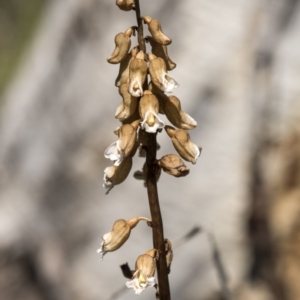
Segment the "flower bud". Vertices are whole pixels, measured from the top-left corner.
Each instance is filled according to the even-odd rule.
[[[171,243],[168,239],[165,239],[165,246],[166,260],[168,272],[168,274],[170,273],[171,269],[170,269],[173,258],[172,244]]]
[[[118,249],[126,242],[130,235],[132,229],[137,225],[140,220],[144,220],[148,222],[149,223],[151,223],[151,220],[147,218],[143,217],[136,217],[126,221],[122,219],[117,220],[114,224],[111,232],[107,233],[102,237],[103,241],[101,244],[101,248],[96,251],[101,255],[101,259],[102,261],[104,255],[108,252],[110,252],[114,251]]]
[[[125,83],[128,81],[129,75],[129,67],[130,63],[136,56],[138,52],[138,48],[136,47],[134,47],[131,51],[131,52],[127,54],[123,60],[121,61],[119,69],[119,73],[115,81],[115,86],[119,87],[120,85]]]
[[[147,74],[147,69],[148,69],[146,61],[144,59],[144,55],[143,51],[140,51],[134,59],[130,62],[129,69],[129,86],[128,90],[131,95],[135,97],[139,97],[143,95],[143,85],[145,81]]]
[[[181,157],[187,161],[192,162],[194,165],[196,162],[198,157],[200,156],[202,147],[201,149],[193,143],[191,142],[189,134],[184,130],[180,129],[176,130],[172,127],[170,126],[166,126],[165,129],[167,133],[171,138],[173,144],[178,153]]]
[[[121,10],[125,11],[129,11],[133,9],[134,9],[135,5],[134,0],[117,0],[116,3],[116,4]]]
[[[186,113],[181,110],[181,105],[179,99],[175,96],[171,95],[163,102],[164,106],[163,108],[165,113],[165,114],[170,122],[175,126],[182,129],[189,130],[194,128],[197,126],[197,122],[190,116]]]
[[[171,77],[167,74],[166,69],[166,64],[164,60],[163,59],[152,54],[148,54],[149,60],[150,60],[149,71],[151,78],[152,82],[161,90],[168,93],[172,92],[173,90],[179,86],[179,84]]]
[[[112,64],[116,64],[119,63],[125,59],[127,55],[131,45],[131,40],[130,38],[133,32],[133,30],[134,29],[130,28],[124,33],[120,33],[115,36],[115,44],[116,46],[112,54],[107,60],[108,62]]]
[[[120,127],[117,131],[117,132],[119,139],[115,142],[110,145],[106,150],[104,154],[105,158],[107,158],[113,161],[115,166],[119,166],[123,160],[125,158],[129,156],[133,150],[136,143],[137,133],[135,128],[129,124],[125,124]]]
[[[138,257],[135,266],[135,271],[133,275],[132,280],[126,282],[126,286],[129,288],[133,288],[136,294],[139,295],[143,290],[149,286],[151,287],[155,285],[156,284],[156,280],[154,276],[155,272],[156,264],[154,259],[151,255],[147,254],[143,254]]]
[[[109,192],[114,186],[119,184],[123,182],[127,177],[131,169],[132,165],[132,157],[130,156],[125,158],[124,158],[120,165],[116,166],[115,165],[105,168],[104,173],[104,182],[103,186],[107,189],[106,194],[110,193]]]
[[[150,42],[152,48],[151,51],[154,55],[161,58],[165,61],[167,69],[168,70],[173,70],[176,66],[176,64],[170,59],[168,55],[167,46],[161,44],[156,41],[153,37],[149,36],[147,36],[146,39],[149,43]]]
[[[139,105],[139,113],[142,119],[141,126],[141,128],[146,130],[146,131],[150,133],[154,133],[159,129],[164,127],[164,123],[158,116],[159,107],[159,103],[156,97],[148,90],[144,92],[144,96],[141,99]]]
[[[115,114],[115,118],[121,120],[119,121],[123,121],[133,115],[134,113],[137,109],[138,103],[138,99],[130,94],[128,91],[128,83],[125,83],[120,85],[119,90],[119,94],[123,97],[123,101],[122,102],[118,107]]]
[[[161,28],[160,22],[156,19],[154,19],[148,16],[143,16],[142,18],[147,25],[148,25],[148,28],[151,34],[157,43],[159,43],[163,45],[167,45],[171,44],[172,40],[164,34]]]
[[[158,165],[167,173],[173,176],[177,177],[181,177],[185,176],[189,174],[189,168],[185,166],[182,160],[177,156],[173,154],[169,154],[164,156],[158,161]]]

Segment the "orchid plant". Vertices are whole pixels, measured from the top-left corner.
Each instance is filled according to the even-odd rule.
[[[143,179],[147,188],[151,219],[144,217],[136,217],[127,221],[120,219],[115,222],[112,231],[102,236],[103,241],[100,248],[97,252],[101,255],[101,261],[106,253],[119,249],[128,239],[133,228],[142,220],[146,221],[152,229],[153,237],[153,248],[138,257],[133,271],[129,270],[126,276],[131,280],[126,283],[127,288],[132,288],[138,296],[146,287],[156,287],[156,299],[165,300],[171,299],[168,277],[173,256],[171,241],[164,238],[163,225],[158,196],[157,185],[161,170],[175,177],[181,177],[189,174],[189,169],[181,159],[195,164],[201,153],[201,148],[192,142],[187,131],[195,128],[197,124],[195,120],[182,110],[180,101],[175,95],[167,95],[180,85],[167,73],[177,66],[169,57],[167,47],[173,41],[163,33],[160,22],[156,19],[146,16],[141,16],[139,0],[117,0],[116,4],[122,11],[136,11],[137,26],[132,26],[124,32],[118,33],[115,38],[115,48],[112,54],[107,60],[110,64],[120,64],[119,73],[115,83],[123,102],[118,106],[115,116],[123,124],[114,131],[119,138],[105,150],[104,156],[114,164],[104,170],[104,185],[107,195],[114,186],[124,182],[131,170],[133,156],[138,152],[140,156],[145,156],[146,160],[142,172],[136,171],[133,177]],[[158,146],[156,137],[163,129],[166,131],[179,155],[169,154],[157,159],[156,157]],[[131,38],[137,32],[138,44],[131,49]],[[165,124],[159,114],[164,114],[174,127]],[[146,24],[151,35],[145,37],[143,33],[143,23]],[[146,43],[151,45],[151,53],[146,52]],[[158,281],[156,283],[155,272],[157,271]]]

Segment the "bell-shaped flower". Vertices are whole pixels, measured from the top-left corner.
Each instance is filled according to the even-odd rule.
[[[138,47],[134,47],[126,56],[121,62],[119,68],[119,72],[117,77],[115,81],[115,86],[119,87],[120,85],[125,83],[128,81],[129,77],[129,67],[130,63],[136,56],[138,52]]]
[[[135,1],[133,0],[117,0],[116,3],[116,4],[121,10],[125,11],[129,11],[135,8]]]
[[[163,103],[163,109],[169,121],[175,126],[182,129],[188,130],[193,129],[197,126],[197,122],[190,116],[186,113],[182,111],[181,106],[180,100],[175,96],[171,94]]]
[[[158,115],[159,111],[159,103],[156,97],[148,90],[144,92],[144,95],[141,99],[139,105],[139,112],[142,119],[141,126],[141,128],[150,133],[154,133],[159,129],[164,127],[165,126],[164,122],[160,119]]]
[[[177,177],[181,177],[185,176],[189,174],[189,168],[185,166],[182,160],[177,156],[173,154],[169,154],[164,156],[158,161],[158,165],[167,173],[173,176]]]
[[[172,70],[176,67],[176,63],[173,62],[170,58],[168,54],[167,46],[157,42],[153,37],[149,36],[147,36],[146,39],[146,41],[150,42],[151,48],[152,46],[151,53],[152,53],[156,56],[161,58],[165,61],[167,69],[168,71]]]
[[[181,157],[185,160],[193,163],[194,165],[196,162],[198,157],[200,156],[202,148],[199,148],[198,146],[191,142],[189,134],[185,130],[181,129],[177,130],[170,126],[166,126],[165,129],[167,133],[171,138],[173,144],[176,150]]]
[[[163,59],[152,54],[148,54],[148,55],[150,62],[149,67],[149,71],[151,78],[152,82],[161,90],[168,93],[174,92],[172,91],[180,85],[171,77],[167,74],[166,65],[165,61]]]
[[[140,220],[144,220],[148,222],[148,224],[151,224],[151,220],[147,218],[143,217],[136,217],[127,221],[122,219],[117,220],[114,224],[111,232],[107,233],[102,237],[103,241],[101,244],[101,247],[96,251],[101,255],[101,259],[102,261],[104,255],[108,252],[110,252],[114,251],[118,249],[126,242],[130,235],[132,229],[137,225]]]
[[[150,255],[150,251],[149,254],[144,254],[139,256],[137,259],[135,266],[135,271],[133,275],[132,280],[126,282],[126,286],[129,288],[133,288],[136,294],[138,295],[149,286],[149,287],[153,287],[156,283],[156,280],[154,276],[155,272],[156,265],[155,258]]]
[[[171,44],[172,40],[167,36],[164,34],[161,28],[160,22],[156,19],[154,19],[148,16],[143,16],[142,18],[144,21],[148,26],[148,28],[151,34],[156,41],[156,42],[161,44],[163,45],[167,45]]]
[[[115,118],[121,120],[119,121],[123,121],[133,115],[137,109],[138,103],[138,98],[135,97],[131,95],[128,91],[128,83],[125,83],[120,85],[119,90],[119,94],[122,96],[123,100],[119,106],[118,107],[115,114]]]
[[[118,140],[110,145],[106,150],[104,154],[105,158],[107,158],[114,162],[114,166],[119,166],[122,162],[124,158],[128,157],[132,152],[133,151],[136,144],[137,135],[136,128],[129,124],[125,124],[120,127],[117,131],[118,136]]]
[[[132,61],[130,62],[129,67],[129,85],[128,90],[131,95],[135,97],[139,97],[143,95],[143,85],[146,79],[148,67],[146,62],[144,58],[144,52],[140,51]]]
[[[132,165],[132,157],[130,156],[125,158],[124,158],[121,163],[117,166],[115,165],[105,168],[104,173],[104,182],[103,187],[107,189],[106,194],[108,194],[113,187],[123,182],[127,177],[131,169]]]
[[[133,32],[133,28],[131,27],[124,32],[126,33],[120,33],[115,36],[115,48],[112,54],[107,60],[110,64],[115,64],[119,63],[125,59],[127,55],[131,45],[131,36]]]

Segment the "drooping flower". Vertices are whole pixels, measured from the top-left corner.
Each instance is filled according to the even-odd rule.
[[[108,194],[113,187],[123,182],[127,177],[131,169],[132,165],[132,158],[133,157],[129,156],[125,158],[124,158],[120,164],[121,165],[115,166],[115,165],[105,168],[104,173],[104,179],[103,177],[104,182],[103,187],[107,188],[106,194]]]
[[[148,222],[149,223],[151,223],[151,220],[147,218],[143,217],[136,217],[127,221],[122,219],[117,220],[114,224],[111,232],[107,233],[102,237],[103,241],[101,244],[101,246],[97,251],[97,253],[101,255],[101,261],[107,252],[111,252],[116,250],[118,249],[126,242],[130,235],[132,229],[137,225],[140,220],[144,220]]]
[[[119,121],[123,121],[125,120],[131,116],[136,112],[138,104],[138,98],[135,97],[131,95],[128,91],[128,83],[125,83],[120,85],[119,90],[119,94],[121,95],[123,99],[121,103],[118,107],[115,114],[115,118],[121,120]]]
[[[148,16],[143,16],[142,18],[144,21],[148,26],[148,28],[151,34],[156,41],[157,42],[163,45],[167,45],[171,44],[172,40],[167,36],[164,34],[161,28],[160,22],[156,19],[154,19]]]
[[[129,78],[129,66],[131,62],[136,56],[138,52],[138,47],[134,47],[125,57],[121,62],[119,66],[119,72],[117,77],[115,81],[115,86],[120,87],[121,84],[127,83],[127,82]]]
[[[124,60],[126,57],[130,48],[131,44],[131,36],[133,32],[133,28],[130,27],[130,28],[125,31],[125,33],[120,33],[115,36],[115,48],[112,54],[107,60],[109,63],[113,64],[117,64]]]
[[[116,3],[116,4],[120,9],[125,11],[129,11],[133,9],[134,9],[135,5],[135,4],[134,0],[117,0]]]
[[[172,77],[167,74],[166,65],[165,61],[161,58],[154,55],[150,53],[148,55],[150,62],[149,67],[149,71],[151,78],[152,82],[161,90],[168,93],[174,92],[172,91],[180,85],[172,78]]]
[[[119,166],[122,162],[124,158],[128,157],[132,152],[134,149],[135,144],[136,146],[136,141],[137,135],[136,128],[130,124],[126,124],[117,129],[118,138],[119,137],[117,141],[112,143],[106,150],[104,154],[105,158],[107,158],[114,162],[114,166]]]
[[[142,291],[146,289],[148,286],[152,287],[156,284],[156,280],[154,276],[155,272],[156,265],[154,257],[153,257],[149,254],[143,254],[138,257],[135,266],[135,271],[133,275],[132,280],[126,282],[126,286],[129,288],[133,288],[136,294],[140,295]]]
[[[181,129],[177,130],[170,126],[166,126],[165,129],[167,133],[171,139],[174,146],[176,150],[181,157],[187,161],[192,162],[194,165],[196,162],[198,157],[200,156],[202,148],[198,147],[198,146],[191,142],[189,134],[185,130]]]
[[[189,115],[183,111],[182,112],[180,100],[175,96],[171,94],[163,103],[163,109],[169,121],[175,126],[182,129],[189,130],[193,129],[197,126],[197,122]]]
[[[169,154],[164,156],[158,161],[158,165],[167,173],[175,177],[181,177],[185,176],[189,174],[189,168],[185,166],[182,160],[177,156],[173,154]]]
[[[167,68],[167,70],[172,70],[176,67],[176,63],[173,62],[170,58],[168,54],[167,46],[157,42],[152,36],[147,36],[146,39],[151,45],[152,46],[152,50],[151,51],[155,56],[160,57],[165,61]]]
[[[129,68],[129,84],[128,91],[131,95],[135,97],[139,97],[143,95],[143,85],[146,79],[148,67],[146,62],[144,59],[144,53],[143,51],[139,51],[139,52],[134,59],[130,61]]]
[[[159,129],[164,127],[165,126],[164,122],[160,119],[158,115],[159,111],[159,103],[156,97],[148,90],[144,91],[144,95],[141,99],[139,105],[139,112],[142,119],[141,126],[141,128],[146,130],[146,131],[150,133],[154,133]]]

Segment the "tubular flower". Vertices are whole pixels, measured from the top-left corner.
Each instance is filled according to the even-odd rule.
[[[168,93],[172,92],[173,90],[179,86],[179,84],[171,77],[167,74],[165,61],[163,59],[152,54],[148,54],[149,60],[150,60],[149,71],[151,78],[152,82],[161,90]]]
[[[148,69],[146,61],[144,59],[144,52],[140,51],[132,61],[130,62],[129,67],[129,85],[128,90],[131,95],[135,97],[139,97],[143,95],[143,85],[145,81],[147,74],[147,69]]]
[[[140,296],[141,292],[149,286],[151,287],[155,285],[156,284],[156,280],[154,276],[155,272],[156,264],[154,259],[155,258],[148,254],[143,254],[138,257],[135,266],[135,271],[133,275],[132,280],[126,282],[126,286],[129,288],[133,288],[136,294]]]
[[[151,220],[147,218],[143,217],[136,217],[126,221],[122,219],[117,220],[114,224],[111,232],[107,233],[102,237],[103,241],[101,244],[101,246],[97,251],[101,256],[101,261],[107,252],[111,252],[116,250],[120,248],[127,240],[129,237],[132,229],[137,225],[140,220],[144,220],[148,222],[149,223],[151,223]]]
[[[138,48],[136,47],[134,47],[126,56],[122,62],[120,63],[119,72],[119,73],[115,81],[115,86],[119,87],[122,84],[127,82],[129,77],[129,67],[130,63],[136,56],[138,52]]]
[[[143,16],[142,18],[144,21],[148,26],[148,28],[155,41],[163,45],[167,45],[171,44],[172,40],[164,34],[161,28],[160,22],[156,19],[154,19],[148,16]]]
[[[138,99],[130,94],[128,91],[128,83],[125,83],[120,85],[119,90],[119,94],[123,97],[123,101],[122,102],[118,107],[115,114],[115,118],[121,120],[119,121],[123,121],[133,115],[137,108],[138,104]]]
[[[176,67],[176,63],[175,63],[170,59],[168,55],[167,46],[157,42],[153,37],[149,36],[147,36],[146,39],[149,43],[150,42],[152,48],[151,52],[156,56],[161,58],[165,61],[167,69],[168,70],[172,70]]]
[[[180,129],[176,130],[172,127],[170,126],[166,126],[165,129],[167,133],[171,138],[173,144],[176,150],[181,157],[187,161],[192,162],[194,165],[201,153],[201,148],[200,148],[193,143],[191,142],[189,134],[184,130]]]
[[[139,112],[142,119],[141,126],[141,128],[146,130],[146,131],[150,133],[154,133],[159,129],[164,127],[165,125],[163,121],[158,117],[159,107],[159,103],[156,97],[148,90],[144,92],[144,96],[141,99],[139,105]]]
[[[117,0],[116,3],[116,4],[121,10],[125,11],[129,11],[133,9],[134,9],[135,5],[134,0]]]
[[[197,126],[197,122],[190,116],[186,113],[181,110],[181,104],[179,100],[176,96],[172,95],[171,94],[163,103],[163,109],[169,121],[175,126],[182,129],[188,130],[193,129]]]
[[[131,45],[131,39],[130,39],[133,32],[133,28],[130,28],[125,31],[125,33],[120,33],[115,36],[115,44],[116,46],[112,54],[107,60],[110,64],[115,64],[119,63],[125,59],[127,55]]]
[[[136,130],[133,126],[129,124],[125,124],[120,127],[117,131],[117,132],[119,139],[115,142],[110,145],[106,150],[104,154],[105,158],[107,158],[113,161],[115,166],[119,166],[122,163],[123,159],[129,156],[133,150],[136,143],[137,134]]]
[[[164,156],[158,161],[158,165],[167,173],[173,176],[177,177],[181,177],[185,176],[189,174],[189,168],[185,166],[182,160],[177,156],[173,154],[169,154]]]
[[[110,193],[109,192],[114,186],[119,184],[123,182],[127,177],[131,169],[132,165],[132,157],[130,156],[123,159],[119,166],[115,166],[115,165],[105,168],[104,173],[104,182],[103,187],[107,188],[106,194]]]

